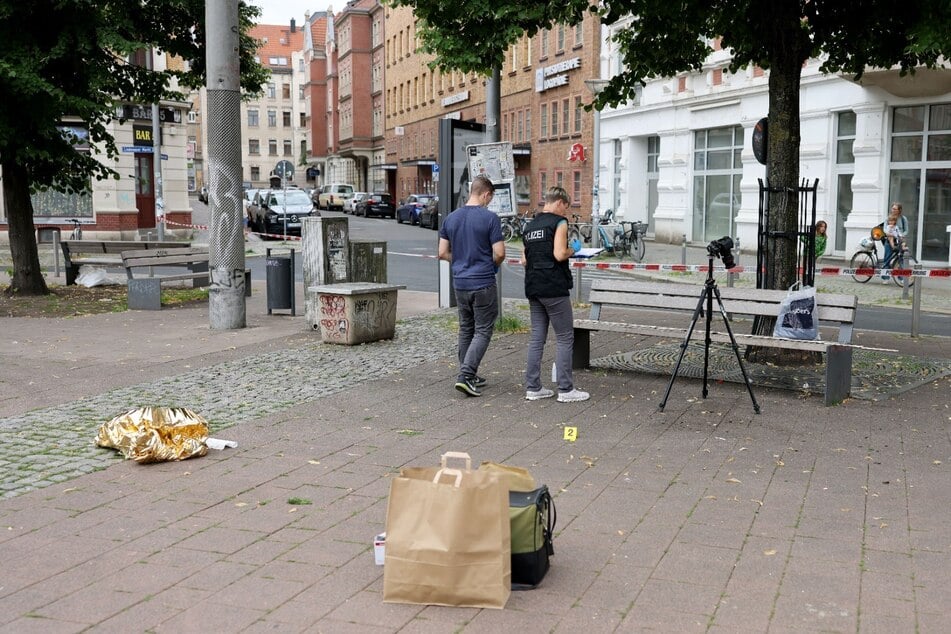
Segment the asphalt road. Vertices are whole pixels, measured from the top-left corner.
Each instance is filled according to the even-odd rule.
[[[438,262],[436,258],[438,235],[436,231],[406,224],[399,224],[390,219],[347,216],[350,220],[350,237],[368,240],[378,240],[387,242],[388,279],[392,283],[404,285],[410,290],[438,292]],[[912,312],[908,309],[861,305],[856,318],[855,328],[908,334],[911,330]],[[927,311],[924,307],[920,314],[919,333],[946,336],[951,334],[951,315]],[[505,264],[502,268],[502,291],[506,298],[524,298],[522,267]],[[246,256],[246,264],[252,271],[252,279],[263,281],[266,277],[265,257]],[[627,275],[623,273],[585,270],[582,275],[582,297],[586,296],[593,277]],[[208,216],[207,206],[192,199],[195,224],[206,224],[202,219]],[[296,260],[295,280],[303,282],[301,260],[299,256]],[[272,242],[275,249],[284,250],[280,242]],[[323,211],[325,215],[343,215],[336,212]],[[509,257],[518,257],[514,249]]]

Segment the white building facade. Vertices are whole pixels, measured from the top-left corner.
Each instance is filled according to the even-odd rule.
[[[623,219],[646,221],[656,241],[678,243],[683,239],[699,245],[726,235],[739,237],[742,250],[755,250],[758,224],[759,180],[766,181],[765,167],[754,158],[751,142],[754,125],[768,113],[768,71],[750,67],[736,74],[728,73],[729,52],[716,49],[700,72],[649,81],[634,104],[602,111],[600,147],[600,204],[602,211],[613,207]],[[924,264],[948,263],[951,216],[951,70],[920,71],[913,77],[900,78],[897,71],[870,71],[859,85],[844,76],[820,74],[818,60],[810,60],[803,69],[801,83],[801,150],[800,177],[811,183],[818,178],[816,218],[828,222],[828,253],[848,258],[872,227],[883,221],[892,200],[901,202],[910,224],[910,248]],[[619,68],[619,55],[607,37],[602,48],[602,77],[610,78]],[[604,36],[625,25],[619,24],[602,30]]]

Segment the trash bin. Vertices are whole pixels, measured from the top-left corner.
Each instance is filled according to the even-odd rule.
[[[280,310],[289,309],[292,316],[296,314],[294,280],[294,252],[292,248],[288,255],[271,255],[271,249],[266,250],[266,280],[267,310],[268,314],[272,314],[272,310],[276,309]]]

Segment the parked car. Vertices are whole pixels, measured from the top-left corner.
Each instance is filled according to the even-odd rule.
[[[439,222],[438,201],[438,196],[428,200],[420,212],[419,223],[421,227],[429,227],[430,229],[437,230]]]
[[[263,233],[276,234],[285,234],[285,228],[288,235],[301,235],[302,218],[310,216],[315,213],[313,202],[303,190],[295,189],[276,189],[260,190],[255,194],[254,201],[249,205],[250,225],[253,230]]]
[[[342,211],[346,200],[352,197],[354,193],[354,189],[352,185],[346,184],[335,183],[324,185],[319,189],[316,202],[318,209],[324,209],[329,210],[336,209]]]
[[[435,197],[431,194],[411,194],[396,208],[396,219],[398,223],[408,222],[413,225],[419,224],[419,220],[420,214],[427,201]]]
[[[342,211],[346,214],[354,214],[358,202],[365,199],[370,194],[367,192],[354,192],[353,196],[344,202]]]
[[[355,210],[354,215],[366,217],[376,216],[394,218],[396,211],[391,196],[387,193],[374,193],[369,195],[358,203]]]

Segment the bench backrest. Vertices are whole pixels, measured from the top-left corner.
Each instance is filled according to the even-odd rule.
[[[209,249],[200,247],[176,248],[168,249],[158,248],[134,250],[126,250],[121,253],[122,263],[125,268],[132,268],[149,266],[182,265],[209,262]]]
[[[124,251],[131,250],[160,249],[188,248],[192,245],[188,242],[160,241],[107,241],[85,240],[65,240],[60,243],[67,259],[74,254],[120,254]]]
[[[703,286],[673,283],[610,279],[601,278],[593,281],[589,298],[592,305],[591,319],[600,319],[601,307],[606,305],[639,308],[692,311],[696,309]],[[779,305],[787,295],[787,291],[728,287],[718,287],[725,310],[732,314],[772,317],[778,316]],[[857,297],[853,295],[817,293],[817,311],[820,322],[830,322],[840,327],[840,341],[850,341],[857,307]]]

